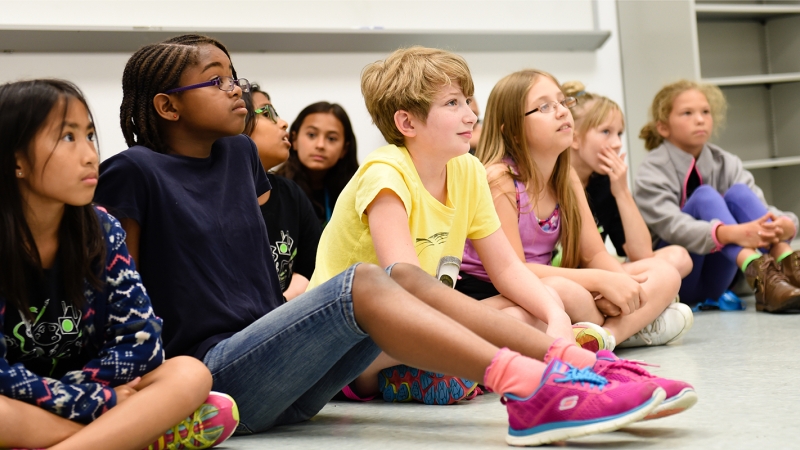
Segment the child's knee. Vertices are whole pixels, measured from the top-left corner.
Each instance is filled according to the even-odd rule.
[[[203,362],[195,358],[188,356],[178,356],[168,359],[163,365],[165,370],[172,376],[179,376],[185,385],[192,388],[188,391],[195,392],[205,398],[211,389],[213,380],[210,372]]]
[[[655,252],[657,259],[665,260],[669,265],[676,269],[681,279],[686,277],[691,273],[693,266],[693,262],[691,256],[687,250],[683,247],[675,245],[671,245],[660,249]]]
[[[724,197],[726,204],[735,204],[740,205],[750,200],[757,199],[752,190],[747,185],[740,183],[738,183],[733,185],[725,192]]]
[[[541,279],[548,290],[557,300],[562,307],[566,309],[573,307],[583,308],[593,304],[594,300],[591,294],[579,284],[566,278],[558,277],[549,277]]]
[[[708,185],[701,185],[692,193],[691,198],[692,201],[695,202],[699,201],[705,203],[703,204],[716,202],[723,203],[724,201],[723,197],[712,187]]]

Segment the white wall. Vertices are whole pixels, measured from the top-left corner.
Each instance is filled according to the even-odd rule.
[[[589,29],[593,23],[592,0],[0,0],[0,24],[30,26],[82,27],[154,27],[195,29],[211,27],[224,29],[261,28],[299,29],[308,28],[350,28],[377,27],[397,29],[529,29],[544,30]]]
[[[595,2],[580,0],[537,0],[533,1],[489,0],[429,0],[425,2],[405,2],[411,6],[429,5],[435,14],[419,15],[418,25],[455,29],[508,23],[510,28],[520,28],[526,24],[543,29],[593,29],[596,18],[599,29],[612,31],[611,37],[597,52],[479,53],[462,53],[470,65],[476,88],[476,96],[480,106],[485,105],[491,88],[502,77],[516,70],[533,67],[552,72],[560,81],[581,80],[590,91],[603,93],[623,105],[620,56],[617,32],[616,9],[614,0],[599,0]],[[361,99],[359,79],[361,69],[367,64],[387,55],[374,53],[274,54],[234,53],[231,58],[240,76],[260,83],[270,94],[279,113],[290,123],[301,109],[311,103],[322,100],[340,103],[349,113],[357,136],[360,159],[385,142],[372,124]],[[119,127],[118,107],[121,100],[121,74],[129,54],[30,54],[0,54],[0,82],[36,77],[59,77],[71,80],[85,91],[96,120],[103,159],[126,148]],[[328,28],[356,23],[352,17],[375,20],[377,10],[387,13],[389,6],[395,9],[391,20],[411,28],[415,15],[397,8],[401,2],[363,1],[240,1],[218,0],[214,2],[163,0],[158,3],[160,11],[185,7],[190,16],[220,25],[212,19],[224,15],[215,13],[211,6],[253,12],[258,4],[286,8],[325,6],[322,10],[310,11],[305,23],[319,26],[323,12]],[[43,2],[39,1],[12,2],[2,0],[0,24],[24,24],[23,18],[31,18],[30,9],[23,17],[17,4],[70,4],[74,8],[58,7],[36,16],[37,24],[98,25],[75,11],[87,13],[87,6],[96,5],[106,16],[106,25],[114,18],[114,25],[137,24],[141,18],[123,9],[114,15],[107,11],[109,5],[126,6],[128,0]],[[276,18],[266,14],[243,14],[240,19],[254,27],[253,17],[259,17],[274,27]],[[455,11],[454,18],[473,17],[468,23],[444,16],[446,11]],[[280,19],[288,24],[293,17],[287,15]],[[89,19],[101,13],[90,10]],[[197,16],[199,10],[205,11],[201,17]],[[53,11],[65,14],[60,18]],[[152,17],[170,16],[158,14]]]

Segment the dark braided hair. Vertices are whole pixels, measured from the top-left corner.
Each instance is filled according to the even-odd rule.
[[[229,52],[222,43],[210,37],[199,35],[181,35],[156,44],[147,45],[134,53],[128,61],[124,70],[122,82],[123,88],[123,99],[120,108],[120,123],[127,146],[141,145],[160,153],[167,153],[168,147],[159,130],[158,116],[153,106],[153,98],[158,94],[177,87],[181,76],[185,69],[197,63],[198,47],[205,45],[213,45],[220,49],[230,58]],[[233,69],[233,78],[238,77]]]

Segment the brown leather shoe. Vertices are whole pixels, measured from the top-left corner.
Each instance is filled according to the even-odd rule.
[[[778,267],[771,255],[764,255],[750,263],[745,271],[745,275],[749,285],[755,290],[756,306],[757,311],[774,312],[784,312],[792,310],[800,310],[800,288],[796,287],[790,283],[787,277]]]
[[[800,251],[796,251],[791,254],[782,260],[780,264],[782,272],[787,276],[789,282],[796,287],[800,287]]]

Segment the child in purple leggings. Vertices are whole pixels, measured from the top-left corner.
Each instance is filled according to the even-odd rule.
[[[796,233],[798,222],[797,215],[767,205],[762,190],[756,185],[752,174],[743,168],[740,158],[708,142],[716,120],[720,122],[726,107],[725,100],[719,88],[683,80],[664,87],[656,96],[651,107],[652,121],[644,127],[640,135],[650,152],[637,173],[634,197],[645,221],[663,246],[668,242],[683,246],[690,252],[694,265],[692,272],[684,279],[680,291],[681,301],[692,304],[722,295],[733,280],[738,267],[744,273],[756,296],[756,306],[759,311],[782,312],[800,308],[800,252],[792,252],[789,243]]]

